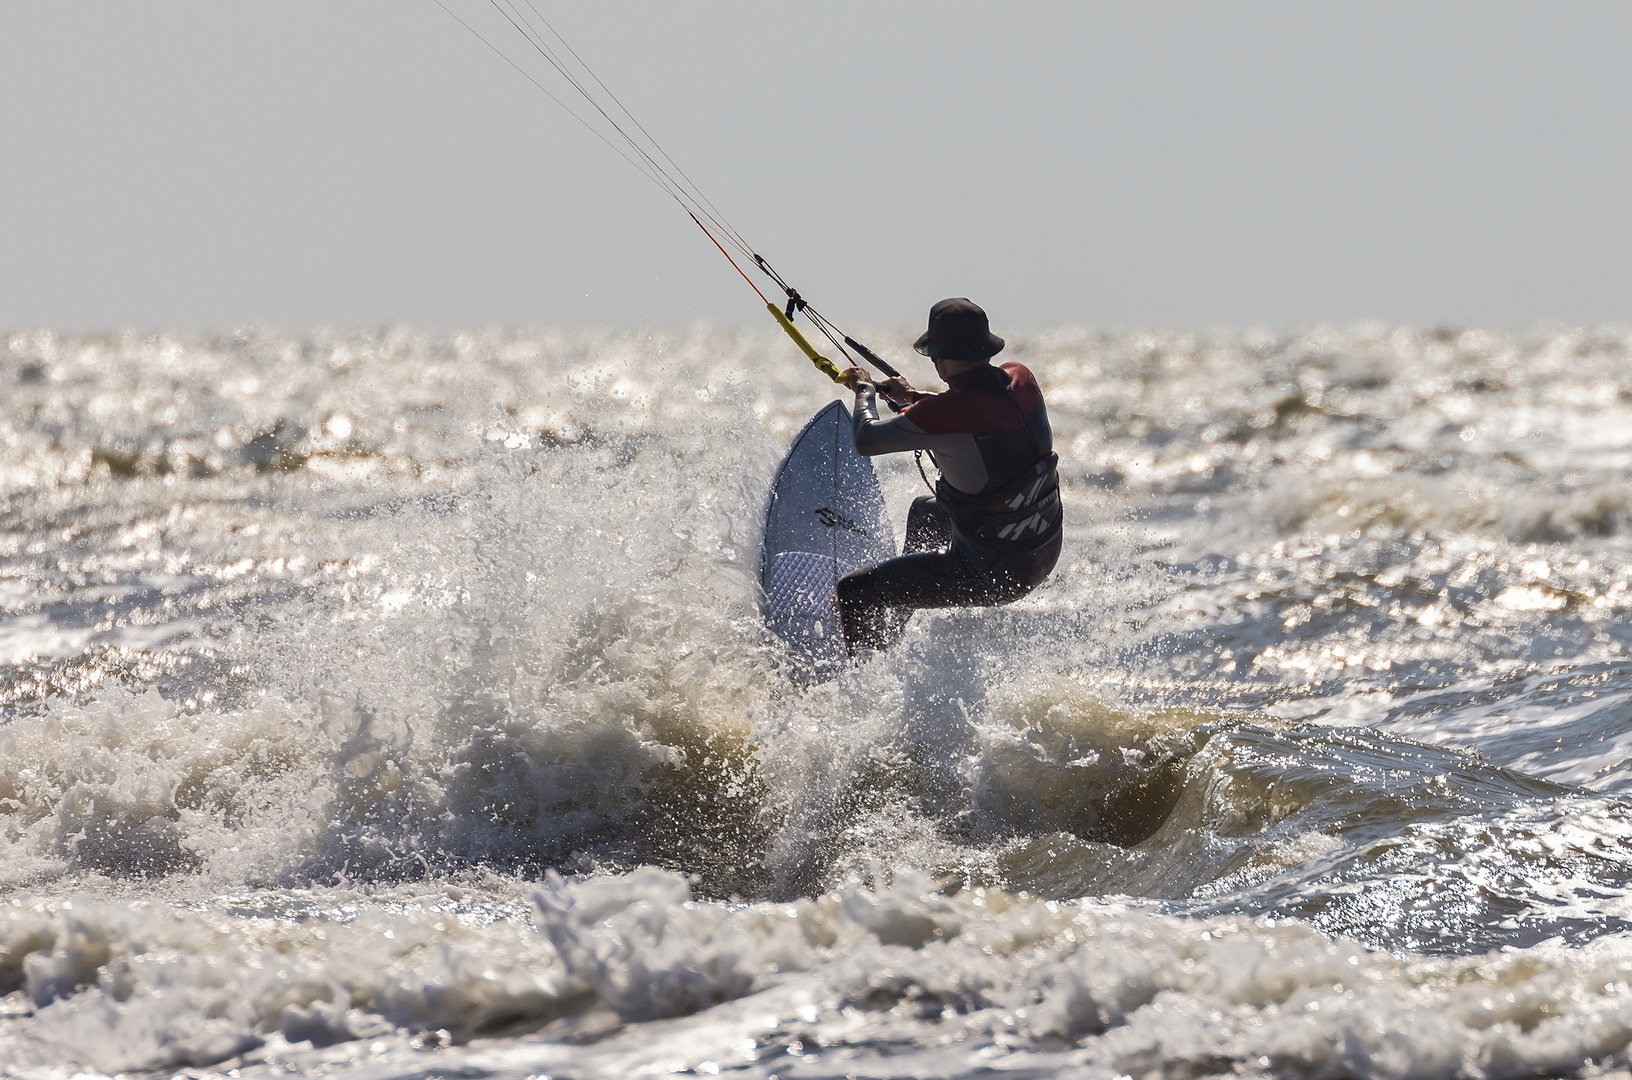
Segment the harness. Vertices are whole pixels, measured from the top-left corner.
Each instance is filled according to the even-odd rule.
[[[1052,452],[1028,469],[995,490],[973,495],[959,491],[941,479],[936,484],[936,497],[947,510],[957,531],[978,544],[1006,554],[1022,554],[1038,550],[1059,534],[1063,526],[1063,510],[1060,497],[1056,454]]]
[[[1055,539],[1063,529],[1063,508],[1060,500],[1057,453],[1044,454],[1021,413],[1021,428],[1030,444],[1030,454],[1017,453],[1012,441],[1001,436],[976,435],[989,470],[1009,477],[995,487],[973,494],[957,490],[941,476],[934,486],[935,497],[947,511],[956,530],[974,543],[1004,554],[1026,554],[1037,550]],[[1020,415],[1020,409],[1006,380],[1000,387],[990,382],[976,389],[1005,397]],[[1011,467],[998,471],[992,468],[1000,463]]]

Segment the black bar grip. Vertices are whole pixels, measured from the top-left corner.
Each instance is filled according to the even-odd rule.
[[[847,335],[843,339],[846,345],[853,349],[869,363],[889,377],[896,378],[901,377],[900,372],[867,347]]]

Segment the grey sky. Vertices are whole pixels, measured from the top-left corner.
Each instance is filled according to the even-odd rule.
[[[746,236],[842,325],[915,325],[935,298],[968,294],[989,308],[997,326],[1182,327],[1356,321],[1501,324],[1632,321],[1632,87],[1632,6],[1624,3],[1222,3],[548,2],[534,0]],[[757,323],[758,302],[676,206],[428,0],[0,0],[0,325],[78,328],[406,323],[460,327],[529,321],[614,324]],[[445,0],[460,12],[493,14],[485,0]]]

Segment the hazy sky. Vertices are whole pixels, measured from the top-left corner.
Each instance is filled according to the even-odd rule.
[[[1461,2],[1254,3],[643,2],[534,0],[740,230],[835,320],[854,328],[916,324],[937,297],[968,294],[989,308],[998,327],[1282,325],[1369,318],[1417,323],[1632,322],[1632,3]],[[0,0],[0,325],[72,328],[409,323],[437,327],[543,322],[621,324],[752,323],[765,318],[755,299],[677,206],[428,0]],[[489,0],[444,0],[450,7],[495,26]],[[519,34],[493,38],[522,57]]]

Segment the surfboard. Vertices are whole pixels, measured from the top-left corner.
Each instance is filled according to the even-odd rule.
[[[837,580],[845,573],[895,556],[895,544],[877,474],[871,461],[853,450],[850,412],[837,400],[816,413],[794,439],[774,478],[765,514],[760,571],[763,618],[785,648],[798,678],[814,682],[837,673],[846,653],[834,597]]]

